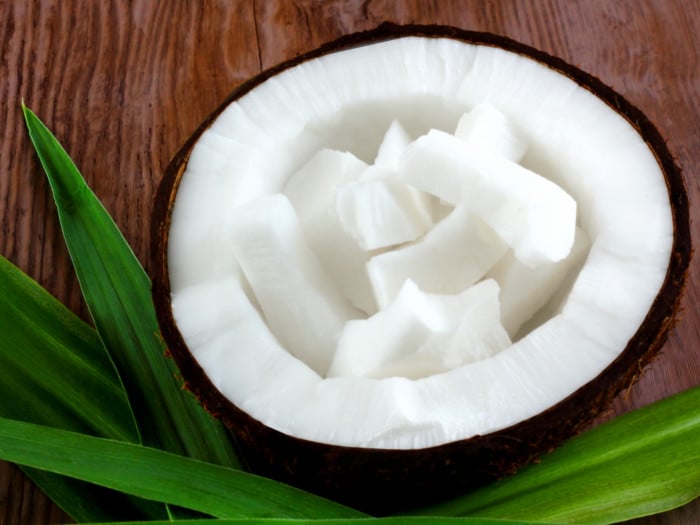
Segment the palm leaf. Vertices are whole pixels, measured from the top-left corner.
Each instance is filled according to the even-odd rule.
[[[64,237],[74,265],[82,291],[100,337],[115,363],[134,411],[143,443],[165,450],[229,466],[239,466],[230,438],[221,424],[204,411],[193,396],[183,390],[174,361],[165,357],[166,349],[161,338],[150,294],[151,282],[112,219],[83,179],[73,162],[45,125],[27,108],[23,106],[25,118],[30,137],[52,188]]]
[[[536,525],[538,522],[528,522],[517,520],[505,520],[489,518],[475,518],[471,517],[465,518],[439,517],[387,517],[381,518],[319,519],[286,519],[264,518],[218,519],[203,519],[178,521],[178,525]],[[105,525],[169,525],[169,522],[157,521],[147,522],[128,522],[104,524]]]
[[[612,523],[666,511],[684,504],[700,496],[700,386],[602,424],[571,440],[535,464],[510,477],[452,501],[420,510],[420,514],[491,517],[572,523]]]
[[[95,331],[4,258],[0,257],[0,302],[0,379],[0,416],[110,438],[131,441],[138,439],[132,414],[117,374]],[[153,519],[166,517],[163,507],[74,480],[32,469],[24,469],[30,478],[64,511],[78,521],[111,521],[130,518]]]
[[[178,506],[222,518],[261,517],[302,518],[349,518],[365,516],[359,512],[295,488],[255,475],[139,445],[89,436],[0,417],[0,459],[76,478],[129,494]]]

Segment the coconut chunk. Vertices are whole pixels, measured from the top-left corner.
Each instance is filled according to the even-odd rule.
[[[454,135],[464,141],[468,146],[476,151],[486,154],[490,154],[510,160],[518,163],[523,157],[527,149],[527,144],[507,117],[490,103],[481,103],[462,116],[457,125]]]
[[[373,164],[368,166],[360,176],[360,181],[368,181],[372,180],[390,178],[395,176],[398,162],[406,147],[410,144],[411,140],[408,134],[398,120],[394,119],[384,135]]]
[[[379,147],[374,163],[376,165],[396,166],[402,153],[411,141],[409,135],[398,120],[394,119],[385,134]]]
[[[332,204],[334,193],[339,186],[357,180],[362,172],[367,168],[367,164],[351,153],[342,151],[323,148],[315,153],[305,164],[289,177],[284,187],[283,192],[290,200],[300,220],[305,227],[314,220],[327,213],[329,204]]]
[[[394,299],[406,280],[411,279],[423,290],[431,293],[454,294],[461,292],[483,277],[486,273],[506,252],[507,246],[484,222],[472,215],[464,206],[459,206],[415,243],[376,255],[369,260],[367,268],[377,303],[381,309]]]
[[[393,377],[397,376],[416,379],[448,371],[463,365],[492,357],[510,346],[512,342],[505,328],[500,321],[499,288],[495,280],[489,279],[474,285],[462,294],[460,314],[461,318],[455,328],[446,332],[435,333],[429,337],[425,343],[414,352],[386,363],[373,373],[373,377]]]
[[[429,195],[418,191],[406,184],[393,178],[375,178],[346,185],[338,189],[335,200],[340,221],[346,232],[353,237],[363,250],[373,250],[392,246],[417,239],[432,225],[431,202]]]
[[[235,210],[231,223],[231,238],[235,255],[255,295],[271,331],[286,349],[322,376],[330,364],[339,335],[346,321],[361,317],[360,313],[340,294],[322,268],[320,262],[307,243],[297,216],[287,197],[281,194],[273,194],[258,199]]]
[[[296,212],[309,245],[318,258],[325,272],[337,287],[341,294],[357,308],[368,314],[376,312],[374,296],[366,269],[370,254],[360,248],[354,239],[343,228],[336,210],[334,198],[338,186],[357,180],[367,168],[367,164],[350,153],[327,149],[321,149],[309,161],[290,177],[283,191],[288,197]]]
[[[400,162],[399,173],[406,182],[451,204],[465,206],[490,226],[513,250],[516,258],[528,266],[561,260],[567,256],[573,245],[576,221],[576,202],[560,187],[543,177],[509,160],[477,153],[465,146],[463,141],[450,134],[437,130],[432,130],[408,146]]]
[[[368,319],[348,322],[341,335],[333,362],[327,376],[378,377],[401,376],[412,378],[426,377],[493,354],[509,345],[510,341],[500,322],[500,314],[498,302],[498,284],[492,280],[482,282],[457,295],[429,294],[422,291],[410,279],[403,286],[394,302]]]
[[[407,281],[394,301],[369,319],[352,321],[347,323],[340,338],[335,356],[328,372],[328,377],[341,376],[368,377],[375,370],[388,361],[395,359],[405,353],[414,351],[434,333],[449,330],[455,322],[450,311],[442,304],[419,290],[415,283]]]
[[[581,228],[576,228],[576,235],[574,244],[570,254],[564,260],[554,263],[544,264],[532,269],[516,259],[511,251],[507,254],[487,273],[487,277],[495,279],[500,287],[501,316],[503,324],[511,337],[515,336],[523,324],[534,316],[560,289],[564,280],[573,270],[577,269],[587,254],[590,243],[587,235]]]

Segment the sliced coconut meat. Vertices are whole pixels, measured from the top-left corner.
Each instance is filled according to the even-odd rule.
[[[655,156],[637,130],[613,108],[568,77],[521,54],[444,38],[406,37],[314,58],[273,76],[227,107],[195,144],[174,203],[168,245],[174,315],[195,358],[229,400],[267,426],[303,439],[340,445],[391,448],[422,448],[504,429],[552,407],[596,377],[617,358],[643,322],[665,276],[674,234],[666,185]],[[414,239],[423,242],[450,217],[450,207],[469,209],[509,246],[517,262],[535,270],[576,257],[575,223],[589,236],[590,245],[578,277],[567,276],[571,289],[553,315],[500,351],[504,333],[479,335],[484,357],[419,379],[323,377],[344,327],[366,317],[351,306],[337,278],[325,271],[292,206],[277,193],[317,150],[332,149],[350,153],[367,164],[396,156],[404,141],[389,138],[394,119],[414,141],[382,169],[353,183],[395,180],[433,196],[440,210]],[[464,116],[486,102],[499,111],[528,149],[518,165],[512,145],[503,144],[485,153],[450,133],[490,123]],[[226,330],[212,329],[197,311],[205,304],[233,319]],[[471,334],[468,324],[458,325],[444,343],[447,348]],[[292,351],[293,346],[313,348],[318,364],[309,366],[303,351]],[[280,209],[280,224],[268,222],[272,209]],[[353,204],[349,216],[370,208],[365,204]],[[275,329],[270,318],[290,316]],[[216,292],[223,281],[232,293]],[[506,137],[494,122],[494,136]],[[348,221],[359,231],[360,217]],[[262,196],[277,205],[254,202]],[[370,194],[351,195],[358,203]],[[372,229],[382,222],[375,212]],[[218,148],[236,146],[224,155]],[[509,281],[503,278],[503,297]]]
[[[446,371],[470,362],[489,357],[510,345],[510,340],[501,323],[498,296],[498,284],[493,280],[486,280],[456,295],[428,294],[421,291],[414,282],[407,280],[392,303],[368,319],[348,322],[343,331],[328,376],[381,377],[406,377],[415,379]]]
[[[489,154],[516,162],[521,161],[527,149],[527,143],[519,134],[510,121],[504,114],[489,103],[481,103],[462,116],[457,125],[454,135],[464,141],[469,147],[482,154]]]
[[[534,316],[561,288],[563,282],[571,272],[579,268],[582,261],[587,253],[589,246],[588,236],[581,228],[577,228],[574,245],[569,255],[564,259],[558,262],[543,264],[534,269],[522,263],[510,252],[488,271],[487,277],[497,280],[500,287],[500,303],[502,322],[511,337],[515,337],[523,324]]]
[[[374,161],[374,165],[396,167],[400,157],[411,141],[410,137],[399,121],[395,119],[390,125],[383,138]]]
[[[338,291],[324,271],[318,259],[309,247],[296,214],[288,199],[284,195],[276,194],[263,197],[236,209],[231,221],[231,241],[238,261],[261,307],[271,331],[289,351],[321,375],[325,373],[332,359],[339,335],[345,322],[362,316]]]
[[[399,171],[403,180],[416,187],[455,205],[464,205],[485,222],[511,247],[519,260],[530,266],[561,260],[567,256],[573,245],[576,221],[576,201],[556,184],[508,159],[481,154],[465,147],[462,141],[447,133],[432,129],[428,134],[417,139],[406,151],[401,160]]]
[[[290,176],[283,189],[293,206],[300,221],[309,246],[318,258],[324,271],[342,294],[346,298],[357,308],[368,314],[376,312],[374,296],[366,270],[366,264],[371,254],[360,248],[354,238],[349,235],[341,225],[334,199],[337,188],[345,184],[358,180],[369,166],[350,153],[327,149],[322,149],[317,153],[297,171]]]
[[[360,177],[360,180],[367,181],[393,177],[396,173],[398,162],[406,147],[410,144],[411,140],[408,134],[399,121],[394,119],[383,137],[374,160],[374,163],[367,167]]]
[[[484,222],[469,212],[466,207],[461,206],[454,209],[448,216],[438,223],[418,241],[372,257],[367,264],[367,271],[370,277],[376,301],[380,308],[387,306],[394,299],[406,280],[413,280],[423,291],[446,294],[454,294],[464,290],[482,278],[506,252],[507,246]]]
[[[385,177],[348,184],[339,188],[336,193],[336,204],[341,223],[345,231],[354,238],[360,247],[365,250],[374,250],[393,246],[415,240],[424,234],[432,224],[432,203],[430,196],[393,177]]]

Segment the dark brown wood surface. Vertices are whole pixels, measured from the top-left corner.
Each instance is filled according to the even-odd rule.
[[[642,109],[658,127],[684,173],[692,205],[693,238],[697,232],[700,171],[700,3],[695,0],[508,0],[474,1],[378,0],[374,1],[268,0],[249,1],[141,0],[0,0],[0,252],[86,319],[86,313],[57,224],[54,206],[26,135],[19,106],[22,99],[49,125],[80,167],[86,179],[118,223],[140,260],[149,268],[150,216],[154,194],[170,156],[198,124],[238,84],[263,69],[348,33],[373,27],[385,20],[400,23],[437,23],[502,34],[554,54],[597,76]],[[684,301],[684,318],[672,333],[662,353],[636,385],[614,402],[614,415],[700,384],[700,348],[697,268],[693,265]],[[0,462],[0,525],[58,523],[69,521],[13,466]],[[664,515],[637,520],[639,524],[700,524],[700,503],[696,501]]]

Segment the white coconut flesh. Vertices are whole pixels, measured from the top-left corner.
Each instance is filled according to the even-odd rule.
[[[533,60],[512,52],[440,38],[408,37],[337,52],[309,60],[275,75],[228,106],[196,142],[179,186],[172,213],[168,249],[173,315],[188,348],[216,387],[238,407],[271,428],[305,439],[339,445],[400,449],[428,447],[502,429],[541,413],[599,375],[618,356],[642,323],[664,279],[674,234],[667,188],[656,158],[637,131],[618,113],[569,78]]]

